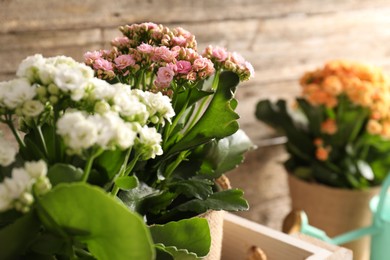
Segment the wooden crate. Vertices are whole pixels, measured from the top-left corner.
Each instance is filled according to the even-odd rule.
[[[292,236],[288,235],[261,225],[230,213],[226,213],[224,221],[224,234],[222,252],[222,260],[245,260],[251,247],[255,246],[261,249],[265,254],[268,260],[300,260],[304,259],[315,260],[333,259],[344,260],[352,260],[352,253],[350,250],[325,243],[316,239],[302,235]]]

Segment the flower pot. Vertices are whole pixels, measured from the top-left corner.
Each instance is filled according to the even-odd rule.
[[[359,190],[350,190],[338,188],[334,188],[319,184],[313,183],[309,183],[299,179],[291,174],[288,174],[288,181],[290,192],[292,210],[302,210],[307,214],[310,225],[317,227],[325,231],[330,238],[358,228],[370,226],[372,219],[372,214],[369,208],[369,203],[372,197],[379,193],[381,187],[376,187],[361,191]],[[352,250],[354,255],[354,260],[364,260],[369,259],[370,251],[370,237],[367,236],[360,239],[341,245]]]
[[[211,210],[199,216],[205,218],[208,222],[210,230],[211,241],[211,245],[209,253],[203,260],[217,260],[221,259],[222,246],[223,236],[223,229],[224,217],[226,212],[222,210],[219,211]],[[229,179],[224,175],[223,175],[215,181],[219,188],[223,190],[230,189],[231,187]]]

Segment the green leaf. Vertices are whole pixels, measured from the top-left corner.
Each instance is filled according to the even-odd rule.
[[[160,244],[158,244],[156,245],[160,252],[164,252],[169,256],[164,255],[162,259],[167,259],[167,260],[171,259],[178,260],[192,260],[203,259],[203,257],[197,257],[197,255],[188,251],[188,250],[183,249],[179,249],[175,247],[171,246],[172,247],[164,247],[164,245]],[[160,258],[156,258],[159,260],[160,260]],[[169,257],[170,255],[170,259]]]
[[[139,184],[138,180],[136,176],[120,176],[122,177],[118,177],[115,181],[115,183],[120,189],[125,190],[130,190],[136,188]]]
[[[230,136],[217,141],[216,140],[210,143],[208,152],[204,159],[204,164],[211,165],[214,173],[214,177],[218,177],[224,173],[237,167],[243,160],[243,154],[251,148],[255,146],[253,144],[244,131],[238,130],[237,132]]]
[[[132,211],[140,212],[141,210],[141,204],[144,198],[150,196],[157,195],[161,192],[160,191],[153,188],[142,182],[141,182],[137,187],[128,191],[119,191],[118,196],[127,207]]]
[[[203,218],[192,218],[190,219],[186,219],[175,222],[170,222],[164,225],[154,225],[150,227],[150,229],[154,242],[163,244],[165,248],[170,247],[174,247],[179,250],[186,250],[190,253],[196,254],[194,256],[202,257],[207,255],[210,249],[211,243],[211,239],[210,232],[207,220]]]
[[[305,161],[310,162],[312,159],[312,154],[314,154],[314,146],[312,142],[313,137],[312,134],[305,130],[305,126],[294,122],[293,118],[287,111],[286,102],[283,100],[279,100],[274,104],[267,100],[263,100],[258,103],[256,109],[256,117],[261,121],[273,127],[287,136],[288,140],[286,147],[289,153]]]
[[[239,82],[239,78],[235,73],[229,72],[223,72],[220,77],[218,88],[205,112],[193,128],[188,131],[181,140],[174,145],[166,154],[167,157],[178,152],[206,143],[215,138],[220,139],[231,135],[236,132],[239,128],[237,120],[240,117],[234,111],[231,105],[231,102],[233,98],[233,91]]]
[[[0,259],[18,259],[17,257],[25,251],[33,239],[37,236],[40,229],[40,223],[34,212],[29,212],[29,213],[16,220],[14,223],[8,225],[0,230]]]
[[[199,214],[203,213],[209,210],[216,210],[237,211],[241,211],[246,210],[249,208],[248,204],[246,200],[242,198],[243,194],[243,191],[236,189],[230,189],[214,193],[209,197],[205,200],[201,200],[195,199],[178,206],[174,210],[185,211],[191,211],[196,212]]]
[[[69,164],[67,164],[57,163],[50,167],[47,174],[50,181],[54,186],[65,182],[67,183],[80,181],[82,179],[83,171],[79,168],[77,168]]]
[[[184,91],[180,92],[177,96],[177,101],[175,107],[175,112],[177,113],[183,109],[185,103],[188,102],[187,107],[191,106],[203,98],[210,95],[214,94],[214,91],[204,91],[195,86],[196,87],[192,87],[188,88]]]
[[[192,178],[194,179],[185,180],[181,180],[168,185],[171,187],[175,190],[175,193],[182,194],[184,194],[186,197],[191,198],[206,199],[207,197],[213,193],[212,188],[214,184],[214,182],[210,180],[204,179],[198,179]]]
[[[105,151],[98,157],[94,160],[94,167],[96,167],[99,171],[100,172],[104,172],[107,176],[110,181],[119,171],[124,161],[126,154],[127,153],[120,150],[121,149],[117,149],[115,150],[109,150]]]
[[[52,227],[51,223],[44,223],[48,220],[45,216],[46,212],[55,223],[63,229],[62,232],[66,232],[70,230],[86,231],[74,236],[77,241],[86,244],[92,255],[99,259],[121,259],[125,260],[132,259],[153,259],[154,255],[154,251],[152,244],[151,236],[145,224],[140,216],[130,211],[113,197],[106,193],[100,188],[84,183],[72,183],[70,184],[59,184],[55,188],[40,199],[39,203],[42,207],[38,209],[39,216],[45,225]],[[68,236],[72,236],[73,232],[71,232]]]

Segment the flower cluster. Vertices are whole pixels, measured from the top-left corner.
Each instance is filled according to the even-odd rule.
[[[95,70],[98,77],[112,81],[118,80],[137,87],[142,83],[134,79],[143,80],[142,87],[155,91],[162,91],[168,93],[172,93],[172,89],[189,85],[194,85],[194,82],[205,79],[213,75],[216,69],[221,70],[232,71],[239,75],[241,80],[247,80],[254,75],[254,70],[250,63],[244,60],[242,56],[235,52],[231,53],[220,47],[215,47],[209,46],[204,52],[202,57],[197,51],[195,37],[189,32],[180,27],[172,30],[167,27],[151,23],[144,23],[125,26],[120,28],[124,36],[116,38],[112,41],[113,48],[110,50],[105,50],[89,52],[85,53],[85,62]]]
[[[315,71],[306,73],[301,79],[301,84],[303,91],[303,97],[310,102],[310,104],[316,106],[323,105],[330,109],[334,108],[339,104],[338,97],[344,94],[354,105],[365,107],[369,109],[370,117],[367,127],[367,131],[372,134],[379,134],[386,138],[390,138],[390,79],[383,72],[380,68],[363,64],[358,64],[345,61],[332,61],[325,64],[323,68]],[[323,123],[322,128],[325,133],[332,134],[336,132],[337,126],[334,120],[328,119]]]
[[[10,123],[6,116],[13,112],[25,119],[24,123],[31,124],[31,120],[36,124],[41,125],[52,119],[54,111],[61,110],[57,124],[57,133],[62,136],[70,154],[80,154],[91,148],[115,149],[117,147],[124,150],[134,145],[136,137],[139,144],[154,143],[148,150],[156,151],[155,153],[147,152],[148,156],[143,155],[144,159],[152,158],[161,153],[161,147],[154,147],[160,145],[161,137],[158,133],[149,141],[145,136],[151,137],[149,128],[145,125],[153,127],[170,121],[175,114],[168,98],[160,93],[152,93],[139,90],[131,90],[128,85],[119,83],[112,85],[106,81],[94,78],[94,71],[89,67],[76,61],[71,58],[62,56],[50,58],[45,58],[38,54],[27,58],[21,63],[17,72],[17,79],[2,83],[4,92],[0,105],[3,110],[3,121]],[[143,130],[147,134],[142,134]]]
[[[378,67],[340,60],[328,61],[322,68],[305,73],[301,78],[302,95],[297,98],[297,105],[295,110],[286,109],[284,102],[280,101],[274,105],[267,101],[260,101],[257,108],[257,118],[281,130],[289,137],[286,145],[291,157],[286,163],[288,170],[299,177],[310,180],[315,180],[329,185],[353,188],[362,188],[380,183],[388,173],[384,172],[390,165],[387,157],[388,145],[390,141],[390,78]],[[297,114],[303,115],[304,121],[295,120]],[[276,121],[282,116],[286,123],[282,124]]]
[[[25,213],[29,211],[30,207],[34,203],[33,189],[36,194],[41,195],[47,193],[51,188],[51,184],[46,175],[47,173],[47,165],[43,160],[37,161],[25,162],[24,167],[20,168],[13,168],[11,177],[6,177],[0,185],[0,212],[14,208],[19,211]]]
[[[183,28],[172,29],[151,23],[121,26],[123,37],[114,39],[112,49],[85,53],[85,65],[69,57],[61,56],[46,58],[39,54],[28,57],[22,61],[13,80],[0,83],[0,123],[9,130],[18,145],[17,150],[0,136],[0,241],[6,241],[10,233],[18,239],[7,241],[4,250],[0,250],[0,259],[27,259],[30,255],[69,259],[74,258],[153,259],[158,255],[174,259],[180,249],[180,256],[202,258],[207,254],[211,241],[207,237],[208,227],[207,220],[195,217],[211,210],[224,210],[235,211],[249,209],[241,190],[219,186],[218,181],[226,171],[233,169],[242,161],[244,153],[252,147],[250,140],[239,127],[234,94],[240,81],[247,80],[254,75],[252,66],[236,53],[230,53],[219,47],[208,47],[203,56],[197,52],[195,37]],[[189,241],[165,241],[159,238],[170,238],[173,231],[191,233],[191,240],[201,241],[196,248],[183,248]],[[154,224],[161,224],[162,230],[155,233]],[[169,222],[170,227],[164,227]]]

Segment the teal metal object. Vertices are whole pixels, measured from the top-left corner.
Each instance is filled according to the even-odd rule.
[[[383,183],[381,190],[379,195],[374,197],[370,202],[370,206],[373,216],[373,220],[370,226],[351,231],[332,238],[328,237],[324,231],[315,227],[310,225],[307,215],[302,210],[300,213],[301,224],[300,228],[300,232],[307,235],[320,239],[328,243],[338,245],[346,243],[360,238],[364,236],[371,236],[371,247],[370,260],[379,260],[390,259],[390,194],[387,192],[390,185],[390,173]]]

